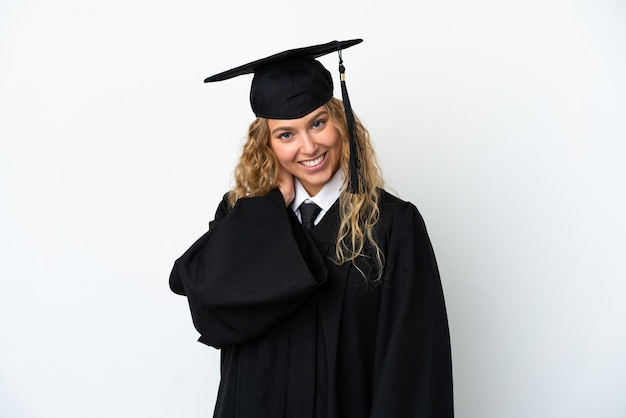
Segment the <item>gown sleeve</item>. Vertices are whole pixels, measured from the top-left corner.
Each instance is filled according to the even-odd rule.
[[[434,253],[422,217],[412,204],[404,202],[393,210],[393,218],[387,222],[386,238],[387,242],[386,261],[388,268],[382,287],[381,309],[378,326],[371,418],[396,417],[447,418],[453,417],[453,400],[451,355],[448,323],[441,283]]]
[[[226,196],[218,208],[215,218],[209,225],[209,231],[197,240],[175,263],[170,276],[170,289],[176,293],[187,296],[194,325],[201,335],[199,341],[218,348],[251,340],[263,335],[270,327],[286,317],[310,297],[327,278],[327,271],[321,256],[290,210],[286,207],[281,193],[277,189],[264,196],[239,199],[232,209],[228,207]]]

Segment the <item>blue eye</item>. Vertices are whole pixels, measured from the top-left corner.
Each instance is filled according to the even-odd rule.
[[[315,128],[318,128],[324,125],[325,121],[323,120],[318,120],[314,122],[312,126]]]
[[[292,134],[287,132],[283,133],[278,137],[283,140],[287,140],[290,139]]]

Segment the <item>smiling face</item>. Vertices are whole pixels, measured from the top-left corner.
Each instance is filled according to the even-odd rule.
[[[302,118],[289,120],[267,119],[270,135],[270,144],[282,168],[299,179],[303,186],[311,196],[316,195],[335,173],[339,166],[342,147],[338,132],[331,120],[328,111],[322,106]]]

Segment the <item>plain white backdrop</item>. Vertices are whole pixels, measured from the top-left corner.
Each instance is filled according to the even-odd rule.
[[[170,293],[167,281],[172,262],[204,232],[223,193],[231,186],[231,173],[252,115],[248,103],[250,76],[205,86],[202,81],[206,76],[282,50],[340,39],[363,38],[365,42],[344,52],[352,104],[373,137],[389,188],[417,205],[426,221],[440,265],[451,327],[457,416],[461,418],[620,418],[626,416],[626,189],[626,5],[619,0],[463,1],[422,2],[244,1],[240,2],[116,0],[106,2],[2,0],[0,12],[0,416],[10,418],[211,417],[219,376],[219,352],[197,342],[185,299]],[[335,75],[337,62],[334,55],[321,59]]]

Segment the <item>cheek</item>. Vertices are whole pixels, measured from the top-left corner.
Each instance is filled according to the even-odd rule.
[[[291,155],[292,153],[288,145],[274,140],[271,141],[271,147],[279,163],[283,165],[291,159]]]
[[[329,129],[329,131],[327,135],[326,141],[329,148],[337,149],[341,149],[341,141],[340,141],[338,132],[334,126],[331,126],[332,129]]]
[[[329,139],[328,144],[329,148],[333,149],[333,152],[337,154],[337,155],[341,155],[342,151],[342,144],[337,133],[336,133],[330,138]]]

